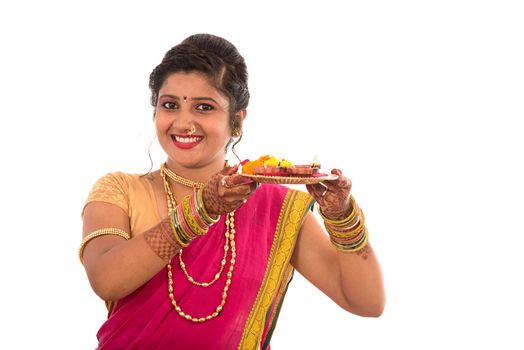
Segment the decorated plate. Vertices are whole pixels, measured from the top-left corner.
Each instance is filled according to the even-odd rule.
[[[274,176],[260,175],[240,174],[255,181],[260,183],[279,184],[314,184],[319,183],[323,181],[330,180],[336,180],[339,176],[335,174],[327,174],[324,176],[303,176],[299,177],[293,176]]]

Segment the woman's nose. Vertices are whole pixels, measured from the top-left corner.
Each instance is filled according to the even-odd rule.
[[[177,131],[180,132],[184,132],[190,130],[192,130],[195,126],[194,127],[195,122],[194,118],[191,112],[188,108],[181,108],[175,117],[172,124],[172,128]]]

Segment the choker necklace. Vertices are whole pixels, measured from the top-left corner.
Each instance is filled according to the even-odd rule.
[[[162,164],[162,169],[167,176],[174,181],[187,187],[193,188],[195,191],[199,188],[204,187],[205,183],[196,182],[189,179],[183,177],[177,174],[170,169],[168,168],[167,163],[163,163],[165,164]]]
[[[227,214],[225,222],[226,226],[225,235],[226,240],[224,247],[224,253],[219,270],[210,282],[199,282],[190,276],[182,259],[182,248],[179,253],[179,263],[181,268],[189,282],[200,287],[208,287],[219,279],[225,266],[228,252],[231,251],[230,263],[225,284],[222,293],[221,301],[212,314],[200,318],[191,316],[183,311],[176,301],[173,291],[173,283],[171,262],[167,264],[168,284],[168,289],[170,301],[174,308],[180,316],[195,323],[199,323],[207,321],[218,316],[222,310],[227,300],[228,291],[231,283],[234,266],[236,259],[235,234],[234,211]],[[169,215],[174,210],[176,203],[171,186],[165,175],[173,179],[168,173],[167,165],[163,164],[160,171],[166,193]],[[184,183],[174,180],[188,187],[192,187],[196,191],[200,184],[184,178],[177,175],[171,171],[173,175],[188,182]]]

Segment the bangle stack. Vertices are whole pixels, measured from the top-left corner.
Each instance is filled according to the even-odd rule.
[[[346,218],[339,220],[332,220],[325,216],[319,208],[319,212],[324,221],[324,224],[328,233],[329,233],[331,242],[337,250],[347,252],[357,252],[366,246],[368,239],[368,231],[364,224],[365,219],[362,211],[359,207],[352,195],[350,199],[352,207],[352,211]]]
[[[201,187],[195,192],[194,197],[194,201],[197,212],[199,215],[207,225],[211,225],[219,221],[220,217],[220,215],[214,218],[208,214],[205,208],[203,201],[203,187]]]
[[[213,218],[205,210],[202,200],[202,189],[198,189],[193,196],[189,195],[183,198],[181,204],[173,208],[170,214],[170,224],[176,241],[183,247],[187,247],[194,238],[205,235],[211,225],[217,222],[220,218],[220,216]]]

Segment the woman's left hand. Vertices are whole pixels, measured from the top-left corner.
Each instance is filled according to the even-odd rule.
[[[325,181],[317,184],[306,185],[307,190],[315,199],[318,203],[324,215],[329,218],[335,220],[339,220],[345,218],[350,213],[351,209],[350,195],[352,184],[350,179],[343,175],[341,171],[337,169],[333,169],[330,173],[338,175],[338,179]]]

